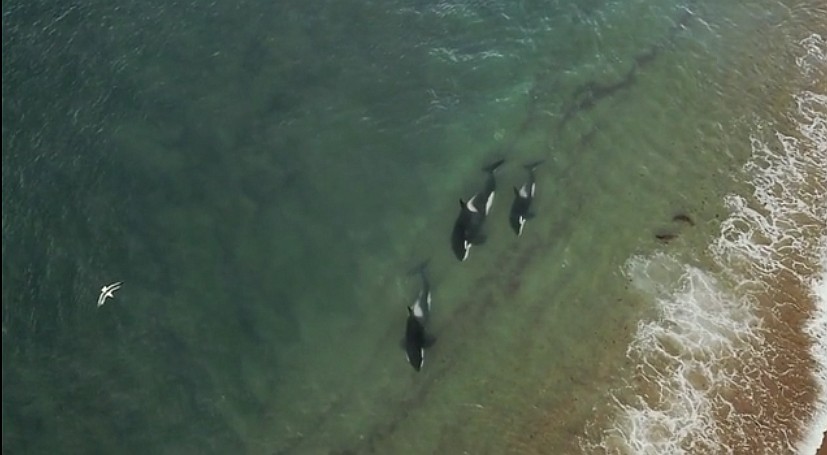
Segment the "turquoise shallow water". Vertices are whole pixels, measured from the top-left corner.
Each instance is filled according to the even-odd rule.
[[[662,248],[654,234],[675,233],[677,250],[705,245],[724,214],[721,196],[742,186],[728,177],[748,158],[751,117],[787,79],[785,59],[756,68],[751,60],[789,48],[754,44],[766,24],[784,23],[769,42],[785,43],[805,29],[783,5],[723,6],[701,2],[392,2],[267,3],[247,2],[52,5],[5,2],[3,12],[3,452],[275,453],[570,453],[607,388],[615,384],[633,328],[651,309],[629,286],[621,268],[630,256]],[[454,260],[448,243],[459,197],[467,198],[482,185],[484,163],[506,157],[485,244],[474,248],[466,264]],[[407,270],[427,257],[435,290],[432,329],[438,340],[418,375],[406,364],[399,342],[417,283]],[[505,222],[512,188],[526,178],[521,163],[546,158],[538,173],[537,217],[517,240]],[[99,287],[121,279],[125,286],[104,307],[95,308]],[[675,213],[690,213],[695,227],[675,226]]]

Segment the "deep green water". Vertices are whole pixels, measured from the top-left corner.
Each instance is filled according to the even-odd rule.
[[[748,157],[751,118],[786,79],[785,60],[755,69],[750,59],[788,51],[783,38],[805,36],[789,18],[805,16],[776,3],[718,5],[710,1],[489,1],[467,2],[262,2],[3,2],[3,265],[3,453],[350,453],[530,453],[538,447],[569,454],[597,402],[625,364],[624,352],[635,323],[649,309],[629,290],[620,268],[631,255],[664,247],[653,236],[664,230],[678,232],[677,249],[704,243],[722,217],[721,196],[739,186],[729,176]],[[506,157],[485,245],[473,248],[466,264],[453,259],[448,241],[460,197],[467,198],[482,184],[484,163]],[[418,282],[407,271],[427,257],[434,286],[433,331],[438,339],[419,374],[410,369],[398,344]],[[526,178],[521,164],[540,158],[548,160],[538,171],[537,217],[518,241],[506,224],[512,188]],[[114,281],[125,282],[115,299],[96,309],[99,287]],[[670,220],[677,213],[690,213],[697,225],[678,230]]]

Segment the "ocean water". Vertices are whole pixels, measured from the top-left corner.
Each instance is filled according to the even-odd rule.
[[[478,1],[356,2],[3,2],[3,167],[2,171],[3,453],[569,454],[814,453],[827,423],[827,326],[824,291],[827,239],[827,8],[819,1]],[[504,157],[485,244],[473,248],[466,263],[454,259],[449,241],[460,198],[467,199],[483,185],[483,165]],[[407,311],[419,288],[409,270],[427,258],[434,295],[430,330],[437,339],[419,373],[410,368],[400,347]],[[528,177],[522,165],[538,159],[536,215],[517,239],[506,222],[513,189]],[[101,286],[118,280],[124,285],[102,308],[96,305]]]

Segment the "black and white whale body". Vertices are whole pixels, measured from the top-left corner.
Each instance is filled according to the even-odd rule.
[[[430,283],[427,277],[427,269],[428,261],[425,261],[412,270],[412,273],[420,275],[421,283],[419,292],[413,304],[408,307],[408,316],[406,324],[406,331],[403,343],[408,361],[416,371],[420,371],[424,363],[424,359],[425,349],[429,347],[434,342],[434,338],[427,334],[426,327],[430,318],[431,304],[432,300]]]
[[[410,364],[416,371],[420,371],[424,364],[425,349],[431,346],[434,342],[434,338],[430,336],[426,333],[426,327],[422,319],[414,314],[414,306],[408,307],[408,317],[406,323],[406,328],[404,344],[407,359]]]
[[[531,205],[534,199],[536,187],[536,181],[534,171],[535,168],[545,161],[541,160],[523,166],[529,172],[529,179],[520,188],[514,187],[514,191],[515,197],[510,211],[509,220],[511,226],[515,233],[520,236],[526,221],[535,215],[531,210]]]
[[[501,159],[483,168],[487,175],[486,183],[482,191],[478,192],[467,201],[460,200],[460,212],[455,223],[451,240],[453,252],[461,262],[467,259],[471,246],[484,243],[483,224],[492,207],[496,188],[495,172],[505,160]]]

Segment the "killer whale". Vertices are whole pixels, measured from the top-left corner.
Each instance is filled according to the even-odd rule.
[[[495,172],[503,163],[505,159],[501,159],[482,168],[487,174],[486,181],[482,191],[476,193],[467,201],[460,200],[460,211],[453,228],[451,241],[452,249],[458,260],[463,261],[467,259],[471,246],[484,243],[485,237],[483,230],[484,222],[492,207],[496,188]]]
[[[435,339],[426,333],[426,327],[423,321],[415,315],[412,306],[408,308],[408,317],[406,323],[406,328],[404,342],[406,357],[409,363],[416,371],[420,371],[424,364],[425,353],[425,349],[431,346],[434,343]]]
[[[525,165],[524,167],[528,172],[529,178],[520,188],[514,187],[514,198],[510,212],[509,219],[509,223],[516,234],[520,236],[526,221],[535,215],[531,210],[531,205],[534,199],[536,187],[536,180],[534,172],[535,168],[544,162],[544,160],[540,160]]]

